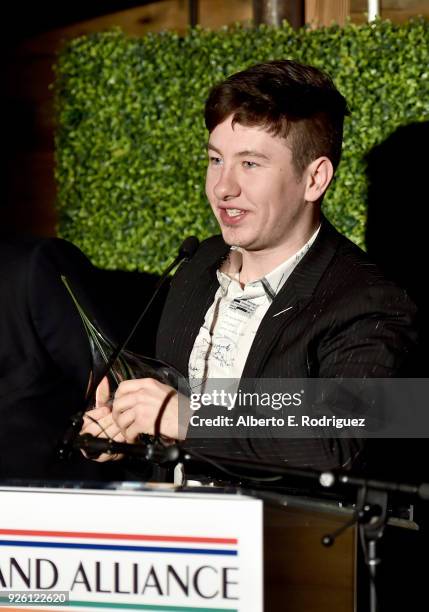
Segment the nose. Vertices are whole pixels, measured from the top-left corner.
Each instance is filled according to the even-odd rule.
[[[215,183],[213,191],[217,199],[221,201],[226,201],[230,199],[238,197],[241,193],[241,189],[232,169],[228,169],[224,167],[221,173],[217,182]]]

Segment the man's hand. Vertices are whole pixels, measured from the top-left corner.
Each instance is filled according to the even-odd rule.
[[[117,442],[124,442],[125,439],[120,430],[113,420],[111,409],[107,406],[99,406],[86,412],[84,416],[84,422],[80,434],[90,434],[96,437],[109,439],[113,439]],[[95,459],[97,462],[103,462],[111,460],[117,460],[122,458],[122,455],[117,454],[115,455],[104,453]],[[81,452],[86,456],[84,451]]]
[[[156,427],[155,426],[158,416],[160,417],[160,426],[159,433],[166,438],[178,440],[185,437],[183,433],[179,428],[179,408],[178,393],[171,387],[151,378],[145,378],[125,381],[120,384],[116,392],[112,410],[113,419],[127,442],[134,442],[139,434],[145,434],[154,435]]]

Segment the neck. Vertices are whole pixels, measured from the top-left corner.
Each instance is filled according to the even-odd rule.
[[[240,282],[243,284],[254,281],[268,274],[277,267],[298,252],[310,239],[320,224],[320,217],[316,218],[309,224],[299,232],[295,232],[290,238],[279,245],[266,249],[258,251],[247,251],[243,249],[242,254],[242,267],[240,273]]]

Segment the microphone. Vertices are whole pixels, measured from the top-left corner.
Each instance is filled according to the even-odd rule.
[[[180,456],[180,450],[176,445],[168,446],[161,445],[156,439],[150,440],[148,436],[144,436],[136,443],[117,442],[111,439],[93,437],[91,434],[84,434],[76,437],[73,443],[74,447],[85,451],[87,456],[93,458],[105,453],[112,455],[121,454],[132,457],[135,457],[161,465],[170,464],[178,460]]]
[[[126,347],[130,341],[150,307],[159,293],[169,274],[175,267],[182,263],[191,259],[199,247],[199,241],[197,237],[193,236],[188,236],[182,243],[179,248],[177,256],[162,274],[156,285],[151,298],[148,302],[129,333],[123,341],[115,348],[102,371],[98,376],[94,376],[92,380],[86,396],[85,409],[75,414],[71,420],[71,424],[65,433],[58,447],[58,454],[61,459],[68,458],[73,448],[73,443],[82,426],[84,414],[94,400],[95,395],[97,388],[105,376],[107,376],[110,370],[121,353]]]
[[[402,494],[413,497],[416,496],[425,501],[429,501],[429,483],[424,482],[417,485],[414,484],[402,483],[391,481],[384,481],[373,479],[368,479],[347,474],[340,474],[336,475],[331,472],[322,472],[319,478],[320,485],[328,488],[332,486],[336,483],[358,487],[374,489],[378,491],[382,491]]]
[[[199,246],[199,241],[197,237],[193,236],[189,236],[184,240],[182,244],[179,248],[178,254],[178,258],[183,259],[189,260],[192,258]]]
[[[419,496],[421,499],[429,501],[429,483],[422,483],[418,488],[418,492]]]

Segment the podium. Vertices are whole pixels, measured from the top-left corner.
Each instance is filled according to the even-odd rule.
[[[304,496],[235,489],[228,490],[205,487],[180,490],[165,484],[115,483],[106,488],[88,489],[59,487],[0,486],[0,610],[146,610],[173,612],[329,612],[336,610],[351,612],[355,610],[357,541],[355,528],[348,529],[330,549],[321,545],[322,536],[337,529],[351,518],[353,509],[333,500],[319,500]]]
[[[352,511],[334,502],[327,502],[291,495],[283,497],[284,510],[266,501],[264,505],[264,590],[266,611],[317,612],[330,612],[334,611],[354,612],[356,603],[357,565],[357,535],[356,527],[349,529],[336,541],[334,546],[327,548],[322,545],[321,541],[324,535],[335,531],[351,518]]]

